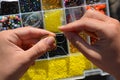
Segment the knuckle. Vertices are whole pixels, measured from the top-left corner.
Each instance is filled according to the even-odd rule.
[[[94,17],[96,15],[93,15],[97,12],[94,11],[93,13],[93,10],[89,9],[88,9],[85,14],[84,17]]]
[[[44,53],[48,50],[47,49],[46,47],[42,47],[41,49],[40,47],[40,52],[43,53]]]
[[[115,22],[117,26],[120,25],[120,22],[118,20],[114,19],[114,23]]]
[[[113,26],[115,30],[118,30],[120,28],[120,24],[116,19],[111,25],[112,28]]]
[[[89,9],[86,11],[86,14],[90,14],[92,11],[93,10]]]
[[[37,52],[44,53],[48,50],[48,47],[44,45],[47,45],[45,44],[41,45],[39,45],[37,50],[40,50]]]
[[[29,35],[31,35],[33,32],[33,28],[31,27],[26,28],[29,30],[27,30]]]

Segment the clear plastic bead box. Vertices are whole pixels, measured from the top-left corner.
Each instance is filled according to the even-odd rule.
[[[55,50],[47,52],[42,56],[37,59],[35,65],[30,67],[30,68],[21,79],[22,80],[55,80],[78,79],[82,79],[88,76],[99,74],[101,75],[105,75],[108,74],[104,72],[98,68],[83,56],[80,51],[79,51],[68,41],[64,35],[58,28],[61,26],[69,23],[79,19],[83,16],[86,11],[87,10],[93,8],[103,13],[104,14],[109,16],[109,9],[108,0],[0,0],[0,31],[18,28],[21,27],[32,26],[34,27],[43,29],[56,33],[56,42],[57,46]],[[88,42],[92,44],[93,42],[94,44],[95,39],[90,37],[83,33],[80,33],[80,37],[81,36]]]

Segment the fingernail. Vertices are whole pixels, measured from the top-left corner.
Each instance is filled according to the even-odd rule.
[[[60,26],[59,28],[61,31],[64,27],[65,26]]]
[[[65,26],[61,26],[58,28],[63,28]]]
[[[49,37],[55,37],[57,35],[53,33],[53,35],[49,34],[44,35],[41,39],[43,39]]]

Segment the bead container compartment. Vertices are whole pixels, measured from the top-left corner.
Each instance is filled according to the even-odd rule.
[[[24,27],[27,26],[31,26],[41,28],[43,28],[43,17],[41,12],[33,12],[31,13],[26,13],[22,14],[22,22]]]
[[[0,0],[0,28],[1,32],[3,30],[14,29],[20,27],[31,26],[39,28],[48,30],[52,32],[56,33],[56,41],[57,47],[55,50],[47,52],[42,56],[37,59],[35,63],[37,64],[33,66],[32,66],[21,79],[22,80],[57,80],[61,79],[66,80],[66,77],[68,80],[82,79],[86,77],[86,76],[90,76],[93,74],[99,74],[104,75],[104,73],[103,71],[99,69],[82,55],[65,37],[63,33],[58,29],[58,27],[69,23],[79,19],[81,18],[87,9],[94,9],[99,11],[103,13],[104,14],[109,15],[108,2],[108,0]],[[80,33],[80,37],[81,36],[88,42],[92,44],[93,43],[97,40],[93,38],[88,38],[90,37],[83,33]]]
[[[0,16],[0,31],[5,30],[18,28],[22,26],[21,21],[20,15],[9,15],[5,16]]]
[[[48,52],[39,58],[37,59],[48,59],[52,58],[57,57],[67,56],[68,54],[68,44],[66,39],[64,35],[60,33],[57,33],[56,36],[56,41],[57,47],[53,50]]]
[[[19,5],[18,0],[0,0],[0,15],[4,15],[17,14],[19,13]]]

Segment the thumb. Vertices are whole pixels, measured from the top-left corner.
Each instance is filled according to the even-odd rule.
[[[54,47],[55,49],[55,38],[53,37],[47,37],[41,40],[36,44],[28,50],[25,52],[28,54],[24,54],[31,60],[35,60],[36,59],[48,51],[53,49]]]

